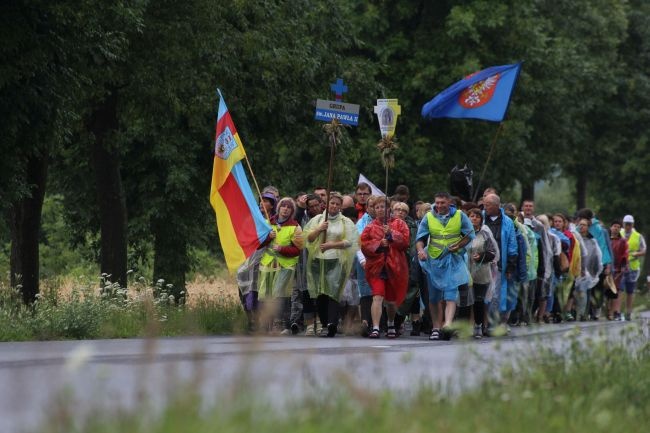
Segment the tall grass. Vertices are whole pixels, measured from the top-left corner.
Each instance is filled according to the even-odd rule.
[[[231,333],[244,328],[245,318],[240,306],[230,298],[222,298],[201,294],[191,299],[192,302],[179,304],[169,292],[170,287],[162,280],[152,283],[141,277],[136,278],[127,291],[103,275],[99,290],[96,282],[80,277],[69,292],[62,294],[57,283],[46,287],[33,305],[27,306],[22,303],[19,288],[13,289],[0,284],[0,341],[115,338],[150,336],[198,335]]]
[[[515,357],[504,363],[502,358],[485,367],[485,371],[492,371],[476,384],[451,395],[443,386],[423,385],[408,395],[387,390],[375,394],[359,387],[348,377],[334,381],[330,388],[310,393],[311,397],[281,396],[290,402],[287,407],[256,398],[254,386],[243,383],[239,394],[225,398],[208,408],[189,386],[162,411],[151,411],[146,405],[117,417],[106,414],[95,414],[84,422],[55,413],[39,431],[50,433],[68,432],[101,433],[125,432],[144,433],[165,433],[169,432],[204,433],[250,432],[283,433],[287,431],[337,433],[368,431],[374,433],[417,432],[518,433],[580,432],[591,433],[627,433],[646,432],[650,416],[650,348],[647,332],[634,325],[628,325],[620,336],[585,340],[576,334],[568,336],[569,342],[560,349],[540,348],[534,353]],[[466,368],[474,368],[470,362]]]

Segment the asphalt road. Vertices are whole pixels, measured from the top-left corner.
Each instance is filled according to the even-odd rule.
[[[615,335],[626,323],[602,322],[550,325],[515,328],[510,336],[476,341],[461,340],[430,342],[425,336],[372,340],[355,337],[318,338],[314,337],[206,337],[184,338],[0,343],[0,433],[33,430],[62,407],[74,408],[75,415],[81,417],[93,410],[130,409],[145,401],[152,407],[159,408],[187,385],[200,392],[207,406],[224,399],[236,399],[247,386],[254,391],[251,395],[281,404],[287,398],[297,399],[302,395],[319,392],[322,387],[359,387],[369,389],[389,388],[405,393],[423,383],[442,384],[452,390],[471,385],[485,372],[475,366],[464,368],[479,356],[495,359],[510,351],[532,351],[539,344],[561,347],[568,332],[579,332],[584,336],[602,332]]]

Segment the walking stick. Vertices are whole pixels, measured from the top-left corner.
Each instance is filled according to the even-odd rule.
[[[333,170],[334,158],[336,146],[340,143],[342,135],[342,124],[337,119],[333,119],[331,123],[323,125],[323,129],[328,137],[330,148],[330,156],[328,174],[326,197],[325,221],[327,221],[331,187],[333,176]],[[324,231],[322,242],[326,242],[326,231]]]
[[[385,169],[385,187],[386,195],[388,192],[388,180],[389,168],[394,167],[395,161],[394,152],[398,147],[397,141],[393,139],[393,134],[387,134],[381,137],[383,138],[377,143],[377,147],[380,151],[380,155]],[[388,276],[386,267],[388,250],[384,250],[384,265],[380,274],[380,278],[384,279],[388,279]],[[386,196],[386,208],[384,218],[384,226],[387,225],[388,219],[388,215],[390,211],[388,207],[389,203],[388,196]]]

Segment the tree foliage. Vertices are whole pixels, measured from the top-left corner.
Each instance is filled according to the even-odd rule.
[[[329,97],[329,83],[341,76],[350,88],[344,100],[362,105],[359,127],[349,129],[337,152],[334,188],[351,191],[359,171],[381,184],[385,173],[375,146],[379,136],[372,108],[377,98],[398,98],[403,109],[397,125],[398,150],[388,189],[405,182],[417,198],[430,199],[435,190],[447,189],[448,172],[456,164],[470,163],[481,185],[507,189],[518,183],[526,187],[560,172],[577,180],[578,199],[611,205],[598,210],[608,218],[626,212],[644,215],[646,203],[635,199],[647,182],[648,134],[649,6],[641,0],[578,0],[571,2],[498,0],[288,1],[216,0],[103,2],[95,0],[45,2],[12,0],[1,5],[0,114],[3,134],[0,140],[0,205],[10,228],[18,205],[39,191],[27,175],[30,161],[45,164],[49,191],[61,198],[72,243],[79,248],[94,248],[105,218],[97,160],[98,149],[112,162],[111,169],[120,179],[116,192],[124,197],[125,235],[130,265],[153,256],[155,276],[171,281],[181,290],[192,263],[191,248],[198,246],[218,250],[213,215],[207,200],[218,87],[222,90],[260,185],[274,184],[286,195],[326,183],[329,150],[319,123],[313,120],[315,99]],[[524,61],[521,77],[492,155],[488,152],[499,126],[481,120],[421,120],[421,105],[460,78],[487,66]],[[116,120],[99,132],[92,121],[109,105]],[[10,230],[2,227],[0,233],[6,243]]]

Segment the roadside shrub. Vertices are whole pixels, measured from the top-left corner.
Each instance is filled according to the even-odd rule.
[[[173,288],[162,279],[153,283],[140,276],[130,275],[130,286],[127,290],[111,280],[109,275],[104,274],[99,279],[99,284],[83,277],[78,278],[70,292],[64,295],[59,292],[60,282],[45,284],[34,305],[24,306],[19,290],[0,285],[0,341],[114,338],[126,338],[130,337],[223,334],[243,329],[244,315],[239,305],[232,302],[202,295],[191,305],[185,304],[186,297],[183,291],[180,301],[171,295]]]

